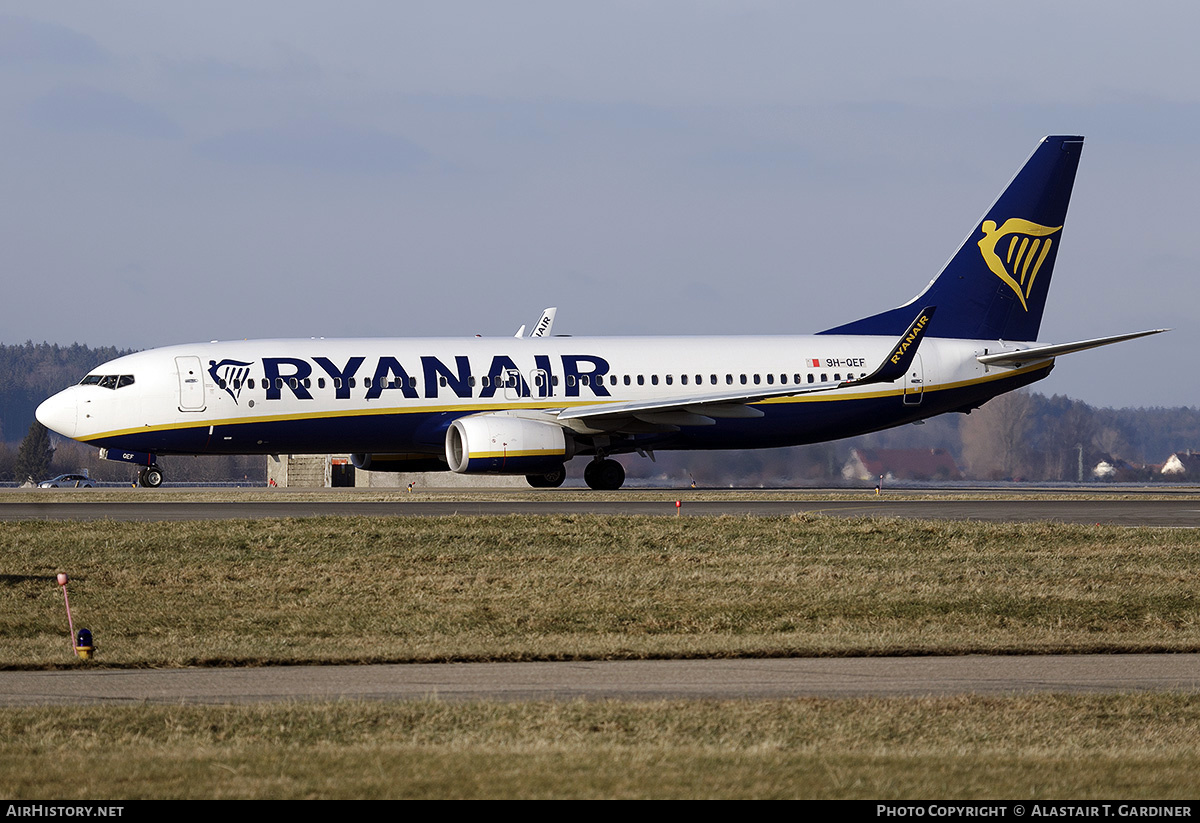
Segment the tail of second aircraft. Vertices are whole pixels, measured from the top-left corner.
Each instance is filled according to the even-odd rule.
[[[899,335],[912,319],[912,304],[937,305],[939,313],[931,334],[938,337],[1035,341],[1037,337],[1083,142],[1080,136],[1049,136],[1044,138],[1004,191],[976,225],[937,277],[917,296],[903,306],[822,332],[826,334]]]

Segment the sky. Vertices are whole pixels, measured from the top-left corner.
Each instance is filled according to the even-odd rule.
[[[578,335],[811,333],[904,303],[925,286],[1045,134],[1087,136],[1040,337],[1048,344],[1169,326],[1172,333],[1062,358],[1036,390],[1112,407],[1200,405],[1200,389],[1186,352],[1200,351],[1197,317],[1197,191],[1200,186],[1200,4],[1185,2],[785,2],[682,0],[623,2],[231,2],[177,3],[8,0],[0,9],[0,211],[4,226],[0,342],[42,341],[145,348],[204,339],[510,335],[552,305],[559,308],[555,332]]]

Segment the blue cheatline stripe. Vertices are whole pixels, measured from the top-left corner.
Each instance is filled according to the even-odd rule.
[[[1044,364],[950,386],[926,387],[920,405],[906,406],[899,388],[854,398],[833,395],[775,399],[754,405],[765,413],[761,419],[718,419],[713,426],[685,427],[677,432],[633,436],[627,444],[630,449],[650,445],[659,449],[717,449],[774,447],[821,442],[883,429],[981,403],[1002,393],[1047,377],[1053,364]],[[211,436],[208,425],[168,427],[147,431],[110,433],[90,440],[95,445],[165,454],[245,454],[358,452],[377,453],[419,452],[439,456],[443,453],[446,431],[453,420],[476,409],[454,411],[413,411],[401,415],[390,411],[344,416],[286,416],[214,424]]]

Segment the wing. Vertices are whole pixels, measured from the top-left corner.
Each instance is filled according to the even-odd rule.
[[[553,415],[554,419],[573,428],[585,427],[597,431],[636,431],[659,430],[663,427],[714,425],[717,418],[761,418],[765,413],[749,405],[772,398],[798,396],[831,391],[852,386],[892,382],[904,376],[929,328],[929,323],[937,307],[930,306],[921,310],[881,364],[870,374],[860,379],[773,388],[755,387],[704,394],[661,398],[650,400],[595,404],[563,408]]]

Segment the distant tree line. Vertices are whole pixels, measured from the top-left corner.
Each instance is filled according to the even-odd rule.
[[[1049,396],[1023,391],[1002,395],[969,414],[946,414],[924,422],[828,443],[782,449],[706,452],[658,452],[654,461],[630,458],[624,462],[631,477],[653,478],[676,485],[721,486],[772,486],[791,483],[841,483],[841,470],[855,448],[892,449],[946,449],[968,479],[989,480],[1074,481],[1080,478],[1092,482],[1094,468],[1103,460],[1118,467],[1112,479],[1128,481],[1167,481],[1157,470],[1174,452],[1200,451],[1200,407],[1100,408],[1060,395]],[[1200,476],[1182,475],[1170,479],[1200,482]]]
[[[91,348],[77,343],[65,346],[28,341],[19,345],[0,345],[0,440],[8,442],[18,441],[25,436],[34,420],[34,411],[41,402],[53,394],[80,381],[87,373],[102,363],[133,352],[112,347]]]

